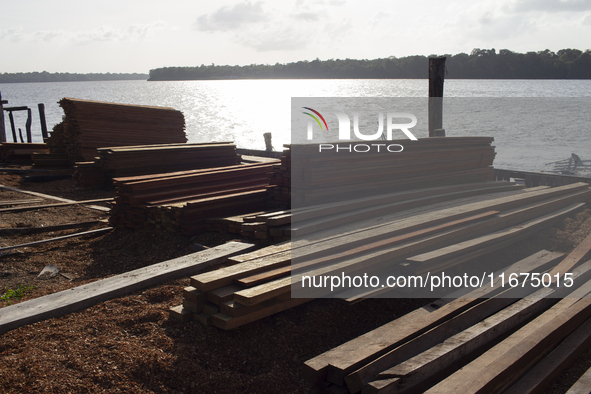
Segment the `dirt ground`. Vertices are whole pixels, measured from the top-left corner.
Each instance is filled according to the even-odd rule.
[[[337,300],[317,300],[231,331],[225,331],[194,322],[181,323],[168,319],[168,308],[182,303],[182,290],[189,282],[188,278],[163,283],[124,297],[105,302],[80,312],[26,326],[0,335],[0,392],[108,393],[307,393],[311,388],[299,377],[303,362],[427,303],[424,299],[395,299],[369,300],[353,305],[347,305]],[[4,288],[15,289],[19,284],[35,287],[22,300],[30,299],[120,273],[194,252],[193,242],[213,247],[230,239],[214,233],[206,233],[193,238],[146,229],[140,231],[117,228],[105,234],[79,237],[30,247],[13,249],[0,256],[0,296]],[[591,232],[591,209],[586,209],[531,238],[485,259],[515,261],[542,249],[569,252]],[[87,208],[70,206],[17,213],[1,213],[0,228],[40,226],[106,219],[108,214]],[[0,184],[77,200],[111,197],[114,191],[78,191],[71,180],[35,183],[22,182],[20,175],[0,175]],[[0,248],[108,226],[102,223],[85,229],[67,230],[28,235],[0,235]],[[589,349],[569,370],[558,379],[548,393],[564,393],[591,364]],[[63,274],[50,279],[37,278],[38,273],[49,263],[58,266]],[[37,197],[6,191],[0,191],[0,201]]]

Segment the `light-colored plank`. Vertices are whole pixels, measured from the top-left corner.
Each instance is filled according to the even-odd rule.
[[[89,307],[106,300],[121,296],[160,282],[196,273],[212,265],[223,262],[227,256],[245,251],[254,246],[250,244],[235,242],[231,242],[192,254],[145,267],[88,284],[2,308],[0,314],[0,333],[14,329],[20,326],[78,311]]]

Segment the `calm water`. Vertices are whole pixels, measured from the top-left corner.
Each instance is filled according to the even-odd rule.
[[[263,133],[272,132],[274,146],[279,150],[282,144],[290,142],[291,97],[423,97],[427,94],[428,80],[241,80],[236,81],[189,81],[167,82],[126,81],[42,83],[2,84],[0,90],[4,99],[9,101],[8,106],[28,106],[33,109],[33,127],[34,141],[41,141],[41,136],[36,103],[45,103],[48,128],[61,121],[63,112],[57,103],[62,97],[68,97],[122,103],[173,107],[184,113],[189,142],[234,141],[239,147],[264,149]],[[449,136],[474,135],[495,137],[497,156],[494,163],[497,167],[536,171],[551,169],[544,164],[563,159],[575,153],[585,160],[591,159],[591,80],[447,80],[445,84],[444,126]],[[24,113],[15,113],[17,126],[24,130],[26,119]],[[419,137],[426,136],[426,128],[419,123],[416,130]],[[6,117],[6,129],[10,127]]]

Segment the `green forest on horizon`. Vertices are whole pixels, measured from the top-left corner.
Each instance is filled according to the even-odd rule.
[[[78,73],[50,73],[46,71],[41,72],[13,73],[0,73],[0,83],[16,83],[39,82],[68,82],[91,81],[131,80],[148,80],[148,74],[134,73],[90,73],[86,74]]]
[[[406,78],[419,79],[428,78],[428,56],[416,55],[399,58],[393,57],[371,60],[339,59],[304,61],[271,65],[255,64],[244,66],[214,65],[203,65],[196,67],[164,67],[150,70],[149,81],[245,79],[402,79]],[[446,55],[446,78],[467,79],[591,79],[591,50],[582,51],[577,49],[562,49],[555,53],[549,50],[535,52],[519,53],[504,49],[499,50],[475,48],[470,54],[462,53],[454,55]]]
[[[187,80],[265,79],[422,79],[428,77],[428,56],[414,55],[398,58],[393,56],[370,60],[338,59],[303,61],[281,64],[254,64],[243,66],[217,65],[213,64],[190,67],[164,67],[150,70],[149,74],[137,73],[50,73],[46,71],[21,73],[0,73],[0,83],[132,80],[164,81]],[[554,52],[547,49],[543,51],[522,53],[515,52],[505,49],[498,50],[474,48],[470,54],[462,53],[454,55],[446,54],[446,78],[463,79],[591,79],[591,50],[564,49]]]

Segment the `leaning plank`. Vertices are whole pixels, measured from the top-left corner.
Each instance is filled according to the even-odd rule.
[[[550,386],[555,379],[591,344],[591,318],[580,327],[567,338],[554,350],[530,370],[505,392],[505,394],[526,394],[541,393]],[[588,394],[591,388],[591,380],[589,380],[585,393]]]
[[[71,203],[76,201],[67,199],[55,196],[53,196],[37,192],[28,191],[9,187],[8,186],[0,185],[0,189],[13,191],[18,192],[24,194],[32,195],[48,199]],[[99,206],[89,205],[85,207],[106,212],[110,211],[110,208]]]
[[[89,221],[76,223],[72,223],[59,225],[46,226],[42,227],[26,227],[8,228],[4,228],[0,229],[0,234],[32,234],[53,231],[57,231],[69,229],[78,228],[89,227],[101,223],[107,223],[107,220],[95,220],[93,221]]]
[[[164,281],[197,273],[208,267],[222,262],[230,255],[246,251],[255,245],[236,242],[230,242],[225,244],[185,256],[152,265],[88,284],[10,306],[0,309],[0,333],[14,329],[20,326],[60,316],[87,308],[96,304]]]
[[[588,297],[591,290],[591,280],[563,299],[529,323],[470,363],[448,377],[427,391],[428,394],[457,392],[464,393],[482,393],[501,392],[505,390],[559,342],[591,317],[591,298]]]
[[[0,213],[7,212],[22,212],[47,208],[67,206],[74,205],[79,205],[96,203],[101,202],[109,202],[114,200],[114,198],[105,198],[101,199],[97,199],[79,201],[65,202],[61,203],[38,205],[21,207],[16,207],[6,208],[0,209]]]
[[[588,255],[591,250],[591,235],[590,235],[582,241],[569,255],[552,270],[550,274],[553,279],[553,283],[556,283],[557,278],[563,274],[570,271],[572,268]]]
[[[13,249],[34,246],[42,244],[66,239],[76,237],[88,235],[95,235],[100,233],[109,231],[113,229],[113,227],[104,228],[77,233],[76,233],[54,238],[37,241],[28,243],[11,246],[4,247],[0,248],[0,252]]]
[[[584,375],[572,386],[566,394],[588,394],[589,392],[589,387],[591,387],[591,367],[590,369],[586,371]]]

